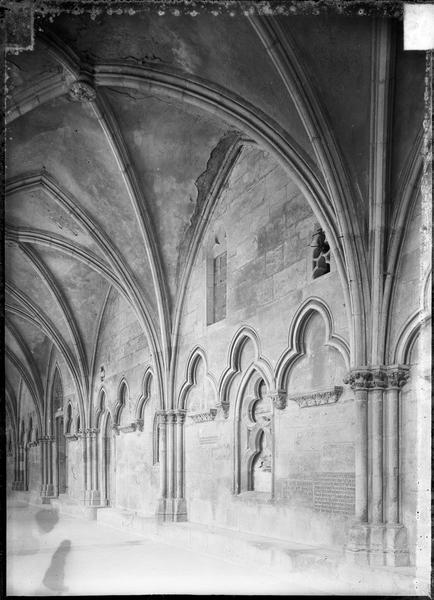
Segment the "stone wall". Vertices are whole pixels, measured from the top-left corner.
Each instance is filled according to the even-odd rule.
[[[154,515],[158,490],[158,465],[153,465],[153,445],[152,434],[154,413],[158,406],[158,395],[155,381],[150,385],[149,389],[144,390],[144,374],[150,363],[150,354],[146,339],[132,309],[116,291],[112,290],[109,296],[101,324],[95,365],[93,389],[93,422],[97,424],[97,411],[101,390],[106,391],[106,408],[110,411],[112,425],[116,425],[115,420],[119,399],[121,382],[125,382],[126,386],[125,405],[119,411],[119,436],[113,431],[107,433],[110,438],[111,463],[110,470],[110,492],[109,505],[138,511]],[[135,423],[140,413],[143,422],[143,430],[128,431],[128,427]],[[98,466],[100,471],[103,467],[101,459]],[[143,401],[144,407],[143,411],[138,410]],[[105,375],[101,377],[101,366]]]
[[[354,511],[354,442],[352,393],[348,390],[342,391],[346,365],[343,355],[328,343],[323,316],[313,312],[305,328],[304,341],[306,353],[286,375],[287,409],[274,409],[272,493],[246,489],[246,482],[237,490],[237,469],[247,469],[246,445],[260,442],[247,442],[248,428],[257,433],[260,427],[251,420],[243,424],[243,391],[251,400],[260,373],[252,366],[262,361],[266,377],[270,379],[283,352],[288,349],[290,323],[303,302],[313,296],[323,300],[331,312],[335,332],[348,341],[347,318],[342,290],[332,255],[331,272],[313,281],[311,242],[316,220],[308,203],[286,173],[263,152],[247,144],[232,172],[209,226],[204,250],[196,259],[187,293],[181,326],[180,356],[177,380],[179,390],[187,378],[186,363],[194,347],[200,345],[206,356],[209,379],[221,383],[223,374],[228,368],[228,351],[234,336],[241,326],[249,326],[257,337],[258,343],[247,341],[240,351],[239,364],[227,392],[230,405],[228,419],[219,408],[216,417],[195,418],[199,395],[205,412],[223,398],[214,397],[211,385],[203,386],[201,374],[187,396],[185,489],[188,516],[191,521],[218,525],[311,543],[343,544],[348,523]],[[206,326],[207,257],[216,231],[226,232],[227,260],[227,314],[225,320]],[[290,394],[325,392],[340,387],[338,402],[325,405],[301,407]]]

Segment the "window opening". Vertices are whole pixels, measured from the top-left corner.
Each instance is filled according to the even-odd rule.
[[[326,239],[325,231],[317,224],[315,227],[310,246],[313,248],[312,260],[313,280],[325,274],[330,272],[330,247]]]

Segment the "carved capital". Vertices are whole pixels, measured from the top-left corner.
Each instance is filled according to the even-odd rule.
[[[388,388],[402,388],[408,380],[410,375],[409,367],[404,365],[393,365],[387,368],[388,382]]]
[[[370,388],[385,388],[387,385],[387,374],[384,366],[379,366],[377,367],[373,367],[371,372],[372,374],[372,378]]]
[[[349,384],[353,390],[360,390],[367,389],[371,387],[372,379],[372,375],[371,371],[367,368],[363,368],[359,369],[354,369],[349,372],[345,378],[343,383]]]
[[[94,88],[88,83],[81,81],[75,81],[71,86],[69,91],[69,95],[72,100],[80,102],[91,102],[95,100],[96,96],[96,92]]]
[[[268,394],[268,398],[270,399],[276,409],[282,410],[286,408],[287,404],[287,397],[285,392],[281,390],[277,390],[279,391],[274,391]]]
[[[135,423],[136,425],[136,429],[141,432],[143,432],[144,426],[144,420],[142,419],[136,419]]]
[[[176,421],[176,416],[175,411],[171,410],[168,410],[166,414],[166,420],[168,425],[173,425]]]
[[[156,414],[158,418],[158,422],[160,426],[165,426],[167,422],[167,415],[166,411],[162,410],[158,410],[157,409]]]
[[[92,438],[96,437],[97,433],[99,432],[98,428],[88,428],[84,430],[84,435],[85,433],[86,437]]]
[[[186,410],[182,409],[178,409],[176,412],[176,417],[178,425],[179,424],[183,424],[185,421],[186,414]]]
[[[71,433],[67,433],[66,432],[65,437],[68,441],[76,441],[78,438],[77,434]]]

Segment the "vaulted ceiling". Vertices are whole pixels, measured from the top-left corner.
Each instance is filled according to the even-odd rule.
[[[349,212],[356,236],[367,239],[369,207],[369,145],[373,20],[367,17],[290,17],[268,18],[203,14],[159,17],[156,13],[140,11],[133,15],[63,15],[39,21],[34,50],[8,56],[6,255],[7,372],[11,388],[16,388],[19,368],[26,370],[36,389],[43,384],[51,343],[56,345],[74,368],[87,396],[97,329],[107,292],[113,287],[130,302],[163,368],[169,369],[172,338],[187,275],[204,230],[201,220],[231,164],[236,149],[246,138],[264,146],[291,172],[299,185],[323,198],[318,217],[337,224],[337,239],[340,231],[339,208]],[[400,25],[395,22],[397,41],[393,49],[395,76],[393,107],[400,116],[393,121],[391,160],[392,190],[398,190],[400,173],[414,150],[423,115],[423,60],[401,51]],[[325,157],[332,152],[343,172],[339,203],[332,193]],[[318,151],[320,137],[328,148]]]

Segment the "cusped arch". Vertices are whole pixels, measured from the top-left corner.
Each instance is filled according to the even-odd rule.
[[[152,367],[148,366],[145,371],[142,381],[142,391],[136,404],[135,415],[136,419],[139,420],[143,419],[144,413],[145,408],[149,401],[151,397],[151,390],[154,379],[154,373]]]
[[[218,397],[216,380],[213,374],[209,372],[207,359],[204,349],[197,345],[191,352],[187,361],[185,380],[182,386],[179,394],[177,407],[180,409],[186,409],[188,396],[190,389],[197,384],[197,380],[196,376],[199,363],[202,361],[204,366],[206,377],[209,381],[213,390],[216,401]]]
[[[346,368],[350,369],[350,350],[346,340],[334,332],[334,324],[332,314],[326,303],[321,299],[317,297],[311,297],[301,304],[294,316],[289,327],[289,332],[288,347],[280,357],[276,366],[276,379],[277,389],[284,390],[287,376],[290,370],[298,359],[305,355],[304,335],[308,323],[314,314],[319,314],[323,319],[325,326],[325,345],[335,348],[341,355],[345,363]]]
[[[129,400],[130,396],[129,387],[126,378],[122,377],[119,383],[116,396],[116,404],[114,409],[113,420],[113,425],[119,425],[121,419],[122,413],[126,406]]]
[[[227,402],[228,392],[230,386],[235,376],[241,369],[241,357],[242,351],[246,343],[250,340],[253,344],[255,357],[251,367],[260,372],[269,390],[273,388],[274,379],[272,366],[268,360],[262,356],[259,335],[250,325],[243,325],[235,334],[228,349],[228,365],[222,375],[219,385],[219,397],[221,402]]]
[[[105,387],[101,385],[98,391],[96,404],[94,412],[94,426],[100,428],[103,420],[103,418],[106,413],[110,413],[107,400],[107,395]]]
[[[402,327],[398,335],[396,344],[394,350],[390,349],[390,356],[392,364],[407,364],[410,358],[410,354],[416,340],[419,335],[424,324],[428,322],[431,318],[431,270],[429,269],[425,274],[422,286],[422,296],[421,298],[422,308],[414,312],[407,320]]]

